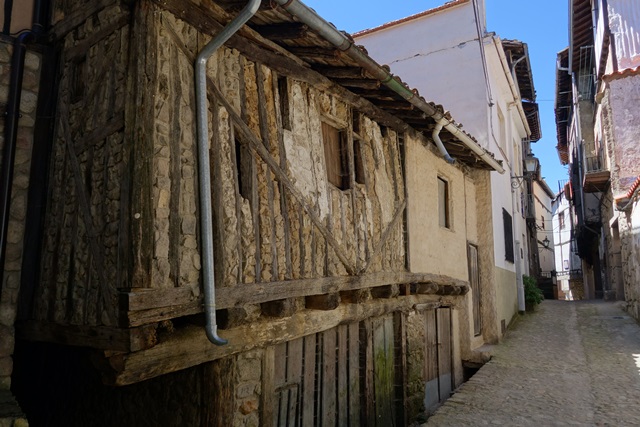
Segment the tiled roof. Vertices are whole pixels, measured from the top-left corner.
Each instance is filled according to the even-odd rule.
[[[420,18],[426,16],[457,6],[461,4],[467,3],[471,0],[452,0],[440,6],[397,20],[388,22],[377,27],[369,29],[362,30],[353,34],[354,37],[357,37],[365,35],[381,30],[388,28]]]
[[[603,75],[602,79],[607,83],[611,81],[620,79],[637,75],[640,75],[640,66],[635,68],[629,68],[608,74]]]

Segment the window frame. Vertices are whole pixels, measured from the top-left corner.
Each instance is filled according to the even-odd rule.
[[[513,225],[513,220],[511,214],[508,213],[506,209],[502,208],[503,218],[503,226],[505,249],[505,261],[512,263],[515,263],[515,250],[514,246]]]
[[[438,196],[438,210],[439,226],[446,229],[451,230],[452,228],[451,213],[451,209],[450,205],[451,201],[450,192],[450,181],[440,175],[437,176]]]

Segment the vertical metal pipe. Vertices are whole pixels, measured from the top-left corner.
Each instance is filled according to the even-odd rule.
[[[196,108],[199,178],[200,208],[201,219],[202,265],[204,296],[204,306],[206,318],[206,331],[208,339],[216,345],[226,345],[228,341],[218,336],[215,309],[215,281],[213,261],[214,257],[211,189],[209,155],[208,108],[206,74],[206,65],[209,58],[220,47],[250,19],[258,10],[261,0],[250,0],[236,18],[230,23],[205,46],[197,56],[195,67]]]

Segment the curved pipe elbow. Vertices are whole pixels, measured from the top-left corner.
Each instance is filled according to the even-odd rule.
[[[450,156],[439,136],[439,134],[443,127],[442,123],[437,123],[435,128],[432,133],[432,138],[447,163],[453,164],[457,161]]]
[[[218,335],[217,330],[217,326],[212,326],[214,327],[207,327],[206,330],[206,334],[209,341],[214,344],[220,346],[228,344],[228,340],[222,338]]]

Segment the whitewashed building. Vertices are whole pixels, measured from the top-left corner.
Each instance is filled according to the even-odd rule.
[[[379,62],[389,65],[392,73],[402,75],[406,82],[450,110],[478,140],[484,148],[496,154],[496,158],[503,162],[506,174],[491,174],[492,217],[480,222],[480,227],[492,229],[494,240],[493,263],[495,267],[492,280],[496,285],[498,316],[504,329],[518,311],[524,311],[524,297],[522,291],[522,274],[529,274],[527,235],[526,183],[523,158],[531,154],[529,143],[540,139],[539,119],[526,44],[516,41],[502,40],[497,35],[487,32],[484,1],[457,0],[415,15],[354,34],[356,42],[365,46],[371,56]]]

